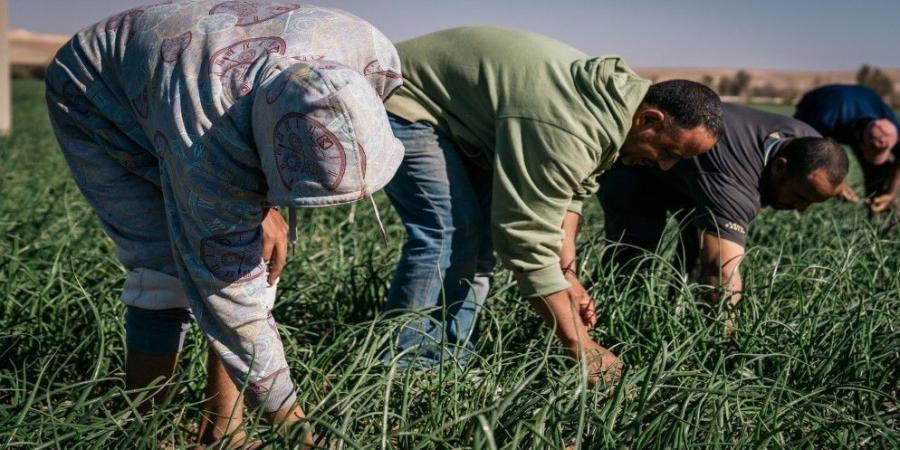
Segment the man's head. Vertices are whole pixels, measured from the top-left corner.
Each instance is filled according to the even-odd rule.
[[[862,152],[865,159],[869,162],[875,165],[882,165],[889,161],[892,149],[898,144],[898,131],[896,125],[888,119],[876,119],[867,123],[863,132]]]
[[[704,85],[686,80],[671,80],[658,83],[651,86],[633,118],[630,130],[620,150],[620,157],[624,164],[656,166],[663,170],[668,170],[681,160],[701,154],[713,148],[721,134],[723,127],[721,102],[717,94]]]
[[[842,147],[832,139],[824,138],[803,137],[793,139],[774,155],[765,167],[762,188],[762,204],[778,210],[795,210],[803,212],[812,204],[822,202],[834,196],[848,173],[849,163],[848,157]]]

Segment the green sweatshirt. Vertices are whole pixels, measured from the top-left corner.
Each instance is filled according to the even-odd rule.
[[[592,58],[567,45],[544,36],[516,30],[487,27],[465,27],[434,33],[397,44],[405,83],[386,103],[387,111],[407,120],[427,122],[450,136],[467,158],[494,168],[491,218],[494,248],[503,264],[513,271],[523,297],[543,296],[569,288],[558,263],[563,234],[561,227],[566,210],[580,213],[582,200],[597,192],[596,175],[611,166],[630,126],[633,115],[649,87],[649,82],[638,77],[618,56]]]

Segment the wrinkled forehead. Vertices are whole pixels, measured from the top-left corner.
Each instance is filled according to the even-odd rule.
[[[678,148],[683,157],[693,157],[711,150],[716,145],[717,140],[708,129],[701,125],[693,128],[684,128],[676,126],[669,127],[669,137],[672,141],[672,145]]]

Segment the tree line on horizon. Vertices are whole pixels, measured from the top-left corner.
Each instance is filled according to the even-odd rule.
[[[717,80],[709,74],[703,76],[700,81],[718,92],[721,96],[730,97],[739,97],[746,100],[757,99],[765,99],[784,104],[795,104],[804,93],[795,86],[783,87],[779,88],[770,82],[760,85],[752,86],[752,75],[744,69],[740,69],[732,76],[725,75]],[[856,72],[855,79],[858,84],[869,87],[883,97],[895,108],[900,107],[900,94],[896,93],[894,87],[894,81],[886,72],[879,68],[865,63]],[[813,83],[817,85],[822,83]]]

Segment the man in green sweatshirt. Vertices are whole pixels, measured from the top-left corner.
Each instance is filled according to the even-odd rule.
[[[620,57],[592,57],[548,37],[511,29],[472,27],[441,31],[398,44],[405,84],[385,103],[393,130],[406,148],[403,163],[385,190],[402,219],[409,235],[391,286],[386,309],[391,312],[429,309],[428,315],[408,323],[386,356],[403,365],[426,366],[450,357],[464,364],[475,340],[475,318],[486,297],[494,264],[493,253],[513,272],[522,296],[526,298],[548,325],[553,326],[572,357],[587,357],[594,379],[616,363],[616,356],[592,340],[587,331],[596,323],[593,303],[576,276],[575,243],[582,201],[597,191],[596,177],[613,164],[619,154],[625,164],[656,165],[667,170],[678,161],[707,151],[715,145],[722,125],[720,100],[709,88],[687,81],[669,81],[652,86],[632,72]]]

